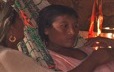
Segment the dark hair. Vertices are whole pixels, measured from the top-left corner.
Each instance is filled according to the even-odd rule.
[[[76,18],[78,18],[78,16],[75,10],[69,7],[61,5],[50,5],[44,8],[39,12],[38,23],[37,22],[38,26],[38,30],[39,34],[40,35],[42,40],[45,41],[49,40],[47,39],[49,38],[45,35],[44,30],[46,28],[50,27],[52,24],[55,18],[59,16],[66,15],[72,16]]]

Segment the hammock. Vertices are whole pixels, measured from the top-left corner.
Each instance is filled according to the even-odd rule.
[[[55,71],[55,66],[54,62],[44,44],[40,38],[40,36],[36,33],[38,33],[37,28],[38,28],[37,23],[37,16],[39,15],[38,11],[39,13],[39,10],[48,5],[50,4],[45,0],[15,0],[14,9],[15,7],[15,9],[19,14],[22,19],[25,26],[24,29],[24,35],[25,35],[24,39],[20,42],[19,42],[17,46],[18,46],[19,51],[21,51],[25,53],[27,55],[31,57],[39,63],[37,64],[40,64],[42,66],[47,67],[51,69],[54,69]]]

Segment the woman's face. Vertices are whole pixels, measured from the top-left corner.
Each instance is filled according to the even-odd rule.
[[[76,18],[66,15],[62,15],[64,16],[60,16],[56,17],[52,25],[53,26],[45,29],[45,34],[48,35],[49,41],[48,42],[49,44],[54,46],[54,45],[58,47],[64,47],[69,48],[73,47],[78,34],[79,30],[77,26],[77,22]]]

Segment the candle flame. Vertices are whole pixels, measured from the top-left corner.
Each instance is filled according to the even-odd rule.
[[[102,27],[103,17],[102,15],[99,15],[97,23],[97,36],[100,36]]]

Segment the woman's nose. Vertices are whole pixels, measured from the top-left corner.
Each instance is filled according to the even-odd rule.
[[[72,28],[69,28],[68,33],[68,34],[72,35],[76,34],[76,30],[75,32],[76,29]]]

